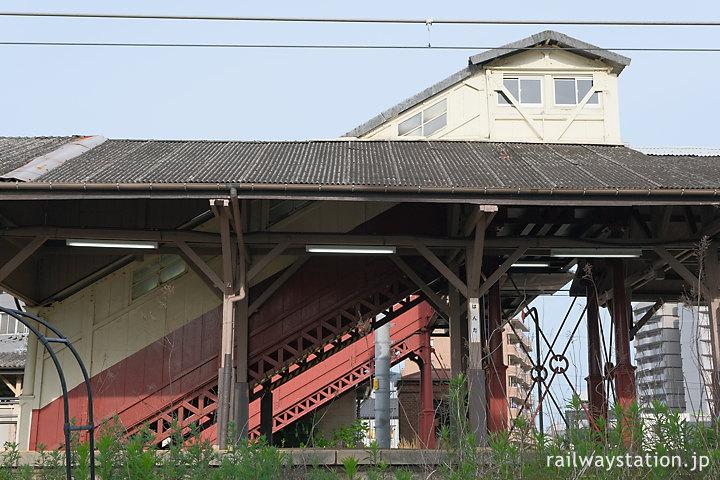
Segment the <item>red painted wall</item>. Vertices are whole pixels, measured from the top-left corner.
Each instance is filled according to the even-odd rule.
[[[102,419],[118,414],[122,425],[135,425],[167,406],[172,400],[196,389],[217,376],[217,355],[220,343],[220,309],[214,309],[93,377],[91,383],[93,392],[95,421],[98,425]],[[30,449],[35,450],[38,444],[43,443],[46,448],[57,448],[63,441],[63,399],[60,397],[39,410],[33,410],[30,443]],[[85,393],[85,385],[81,384],[69,392],[70,416],[76,418],[78,424],[87,424],[87,399]]]

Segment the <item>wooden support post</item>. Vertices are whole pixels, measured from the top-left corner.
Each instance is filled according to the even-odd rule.
[[[594,285],[590,280],[585,280],[587,306],[586,313],[588,340],[588,377],[586,378],[587,384],[590,413],[594,418],[606,417],[607,411],[607,400],[603,375],[603,366],[601,353],[599,326],[599,310],[597,300],[597,293]]]
[[[248,308],[248,296],[236,303],[236,348],[237,356],[235,394],[235,410],[234,414],[235,428],[239,438],[244,439],[248,438],[249,432],[249,396],[248,373],[248,341],[249,337]]]
[[[217,445],[223,450],[226,446],[231,404],[231,400],[233,353],[234,323],[234,310],[231,298],[233,294],[232,258],[229,219],[223,207],[229,202],[220,200],[210,200],[211,206],[217,217],[220,225],[223,273],[223,292],[221,334],[221,345],[219,359],[218,382],[217,431]]]
[[[247,381],[247,297],[245,293],[246,261],[241,244],[233,245],[230,229],[233,220],[228,200],[211,200],[211,205],[220,223],[223,272],[223,295],[220,363],[218,377],[217,442],[221,449],[226,447],[230,421],[235,420],[235,430],[241,435],[247,436],[247,420],[241,423],[243,415],[247,418],[248,406]],[[238,338],[244,338],[244,345],[238,345],[237,368],[235,364],[235,351],[236,343],[240,343],[236,337],[236,330]],[[242,384],[245,384],[245,392],[242,391]]]
[[[615,357],[616,363],[614,371],[617,400],[622,408],[626,409],[636,402],[636,386],[634,373],[635,369],[631,364],[628,321],[629,305],[625,289],[624,261],[618,259],[614,259],[609,262],[612,268],[613,280],[613,300],[612,304],[615,339]]]
[[[508,405],[506,387],[506,373],[507,367],[504,363],[503,338],[500,297],[500,286],[497,282],[490,287],[488,295],[488,330],[489,334],[488,345],[489,351],[486,371],[488,399],[488,432],[502,432],[508,429]]]
[[[422,348],[420,354],[421,359],[420,366],[421,373],[420,386],[420,399],[419,428],[420,442],[421,448],[430,449],[435,449],[434,408],[433,399],[432,361],[431,334],[430,329],[426,328],[420,334],[422,338]]]
[[[476,443],[483,446],[487,444],[487,423],[486,378],[482,363],[482,346],[480,300],[480,284],[482,277],[482,268],[485,234],[487,227],[497,211],[497,206],[479,206],[472,216],[475,222],[473,243],[466,251],[467,299],[467,314],[469,338],[468,380],[469,402],[469,416],[471,431],[475,435]],[[471,231],[471,227],[466,227],[466,232]]]

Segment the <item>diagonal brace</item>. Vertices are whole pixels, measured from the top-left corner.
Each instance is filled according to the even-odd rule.
[[[393,261],[408,277],[424,293],[435,310],[443,314],[446,318],[450,317],[449,307],[445,301],[431,289],[429,287],[415,271],[403,260],[398,255],[394,255],[390,257]]]

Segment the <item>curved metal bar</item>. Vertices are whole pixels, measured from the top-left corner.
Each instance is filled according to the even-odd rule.
[[[58,373],[63,394],[64,426],[64,431],[66,451],[66,480],[71,480],[71,431],[88,430],[89,434],[90,454],[90,478],[95,478],[95,452],[93,406],[92,393],[89,375],[85,366],[79,354],[68,338],[57,329],[41,318],[26,312],[0,307],[0,311],[8,314],[28,327],[43,345],[50,355]],[[86,386],[88,401],[88,424],[80,426],[70,426],[68,393],[66,380],[62,368],[51,343],[61,343],[67,346],[75,358],[82,372]],[[55,334],[57,338],[47,338],[25,318],[33,320],[46,327]]]

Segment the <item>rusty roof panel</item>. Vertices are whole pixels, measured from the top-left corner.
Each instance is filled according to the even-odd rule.
[[[0,137],[0,176],[21,167],[36,158],[51,152],[78,137],[72,137],[67,136],[63,137]]]

